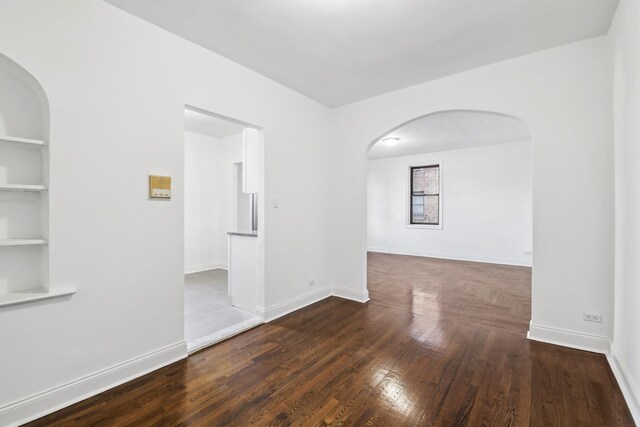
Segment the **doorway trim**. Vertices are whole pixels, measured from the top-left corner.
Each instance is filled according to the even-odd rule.
[[[258,247],[257,276],[257,305],[254,313],[255,317],[242,322],[230,328],[226,328],[211,336],[206,342],[198,343],[193,349],[188,352],[189,356],[205,348],[246,331],[265,322],[264,316],[265,286],[266,267],[265,262],[265,207],[265,197],[258,196],[257,200],[258,222],[260,228],[256,236]],[[260,134],[262,143],[259,147],[259,187],[258,195],[264,195],[265,187],[265,155],[266,133],[263,127],[249,122],[217,113],[189,104],[184,104],[184,109],[240,125],[244,127],[258,130]],[[183,221],[182,237],[183,253],[184,253],[185,230]],[[182,293],[184,296],[184,281],[182,281]],[[182,328],[184,332],[184,315]],[[184,211],[184,199],[183,199],[182,207]]]

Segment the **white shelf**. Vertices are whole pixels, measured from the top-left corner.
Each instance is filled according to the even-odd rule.
[[[3,135],[0,135],[0,142],[20,144],[29,147],[35,147],[42,148],[48,146],[44,141],[40,140],[25,138],[15,137]]]
[[[0,191],[27,191],[34,192],[45,191],[46,187],[43,185],[18,184],[0,184]]]
[[[56,289],[48,291],[42,288],[36,288],[17,292],[0,293],[0,307],[4,307],[9,306],[54,298],[62,297],[72,295],[76,293],[76,289],[72,288]]]
[[[5,239],[0,241],[0,247],[11,246],[17,246],[38,245],[43,245],[47,242],[43,239]]]

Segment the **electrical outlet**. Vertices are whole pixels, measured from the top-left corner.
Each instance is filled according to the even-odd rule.
[[[593,322],[602,323],[602,314],[600,313],[596,313],[584,312],[583,315],[583,320]]]
[[[308,284],[310,287],[315,286],[316,283],[315,280],[310,280],[309,279]]]

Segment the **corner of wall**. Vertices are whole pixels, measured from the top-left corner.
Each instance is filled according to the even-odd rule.
[[[362,303],[366,303],[369,299],[369,294],[367,289],[363,290],[357,290],[350,288],[339,286],[334,286],[332,290],[332,295],[337,297],[354,301]]]
[[[269,322],[322,300],[332,295],[330,287],[323,287],[323,288],[298,296],[266,308],[258,308],[258,314],[264,316],[265,322]]]
[[[535,324],[532,320],[526,337],[530,340],[542,342],[566,347],[608,355],[610,351],[610,339],[604,336],[588,334],[570,330],[539,325]]]
[[[616,344],[614,341],[611,345],[611,349],[607,358],[616,379],[625,399],[634,420],[640,426],[640,388],[631,376],[623,358],[619,357],[620,352],[617,349]]]
[[[367,290],[361,291],[339,286],[327,286],[322,288],[299,296],[266,308],[258,307],[257,314],[263,318],[265,322],[270,322],[288,314],[332,296],[361,303],[366,303],[369,299],[369,295]]]

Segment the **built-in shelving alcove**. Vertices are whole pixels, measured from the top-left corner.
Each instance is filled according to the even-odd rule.
[[[0,307],[28,302],[73,293],[71,289],[59,289],[50,285],[48,264],[49,210],[49,108],[45,91],[32,75],[19,65],[0,53]]]

